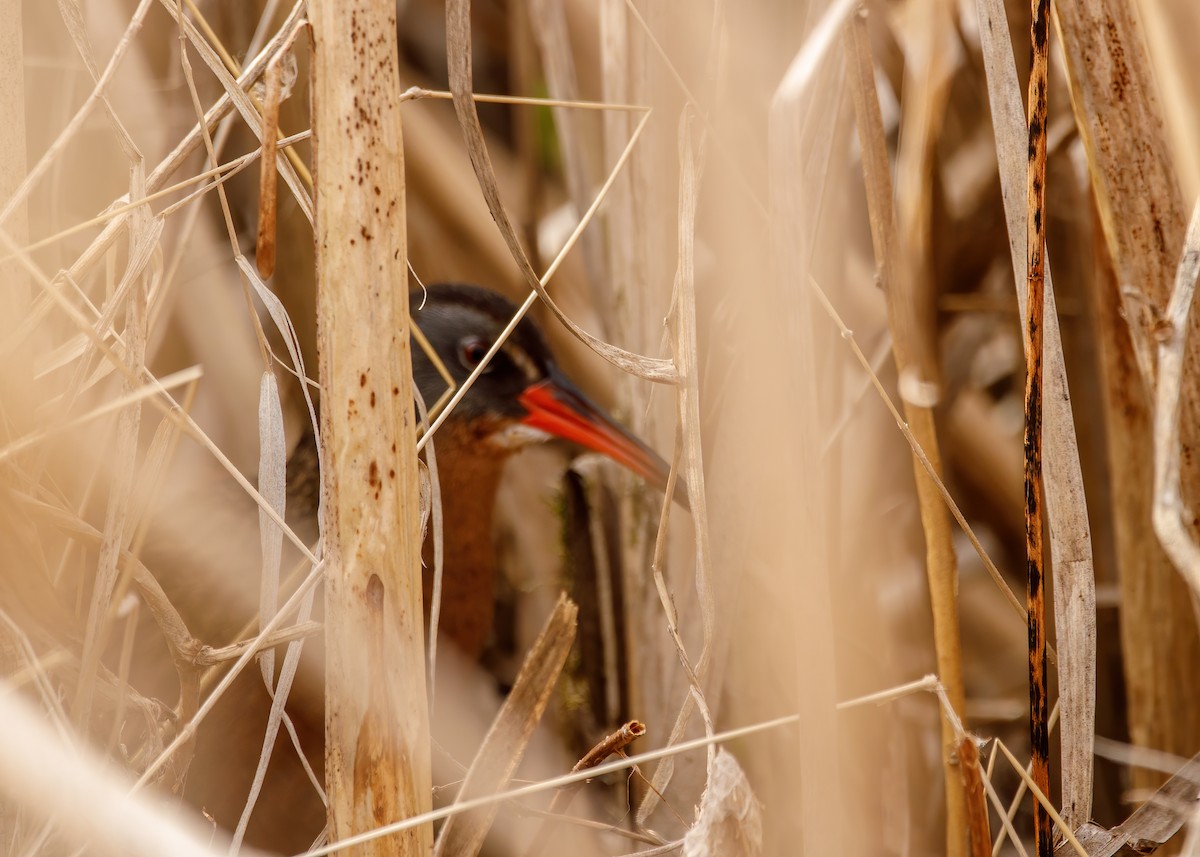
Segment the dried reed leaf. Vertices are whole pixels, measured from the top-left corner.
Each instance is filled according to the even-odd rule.
[[[1122,857],[1133,854],[1152,854],[1174,836],[1186,822],[1193,820],[1200,794],[1200,754],[1193,757],[1147,800],[1125,822],[1108,831],[1090,821],[1076,832],[1089,857]],[[1069,842],[1063,842],[1055,851],[1056,857],[1067,857],[1076,853]]]
[[[437,682],[436,677],[439,624],[443,588],[445,544],[444,515],[435,445],[431,442],[424,448],[423,494],[426,487],[428,491],[428,515],[429,533],[423,532],[422,543],[427,536],[432,539],[433,569],[429,620],[427,632],[429,707],[431,720],[435,714]],[[428,433],[429,417],[425,403],[418,388],[414,385],[413,389],[417,410],[423,427]],[[426,519],[424,513],[425,506],[423,497],[423,523]],[[414,331],[419,329],[414,325]]]
[[[315,403],[312,397],[312,383],[308,378],[297,332],[286,309],[278,297],[262,280],[255,269],[244,256],[239,254],[236,261],[240,269],[262,302],[275,325],[284,343],[291,361],[290,371],[301,381],[301,394],[306,406],[310,421],[310,427],[315,438],[319,439],[320,435]],[[317,443],[318,471],[320,471],[322,458],[321,444]]]
[[[289,642],[278,683],[272,686],[273,675],[267,677],[267,688],[272,698],[263,744],[250,792],[234,833],[230,854],[236,855],[241,846],[257,801],[261,793],[281,723],[286,722],[296,751],[309,778],[323,803],[328,804],[327,795],[309,765],[295,729],[285,711],[285,706],[297,673],[304,640],[300,638]],[[312,613],[315,590],[310,590],[302,599],[297,617],[297,624],[308,623]],[[259,656],[265,662],[267,655],[273,656],[274,648],[265,648]]]
[[[527,656],[513,687],[470,766],[456,799],[457,803],[500,792],[507,786],[520,763],[534,730],[541,719],[575,638],[578,609],[565,595],[561,595]],[[487,807],[451,816],[439,834],[433,857],[476,857],[498,809],[496,804]]]
[[[702,798],[697,823],[685,834],[682,852],[686,857],[755,857],[763,852],[762,809],[746,776],[733,755],[724,749],[717,749],[710,771],[709,781]]]

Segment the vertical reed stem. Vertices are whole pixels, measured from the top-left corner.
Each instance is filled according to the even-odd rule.
[[[389,0],[312,0],[309,5],[314,37],[313,125],[317,200],[318,337],[322,391],[322,435],[324,454],[322,529],[327,567],[326,771],[331,841],[427,811],[431,805],[430,747],[424,662],[416,444],[411,375],[405,208],[395,4]],[[432,829],[426,825],[358,847],[355,855],[426,855],[431,851]]]
[[[1032,54],[1028,101],[1028,172],[1027,317],[1024,451],[1025,463],[1027,604],[1029,636],[1030,735],[1033,779],[1044,794],[1049,795],[1047,673],[1043,555],[1041,434],[1042,430],[1042,380],[1044,295],[1045,185],[1049,0],[1032,0],[1031,46]],[[1039,857],[1053,857],[1052,822],[1045,808],[1034,802],[1035,841]]]

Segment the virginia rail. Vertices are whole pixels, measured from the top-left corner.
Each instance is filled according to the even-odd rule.
[[[489,643],[494,614],[496,558],[491,536],[496,493],[506,459],[525,446],[559,437],[608,456],[662,488],[669,471],[662,459],[580,392],[557,366],[536,324],[524,319],[434,436],[443,511],[444,573],[439,636],[452,642],[468,659],[478,659]],[[241,811],[259,750],[269,700],[259,677],[247,670],[201,731],[187,789],[189,799],[206,807],[220,824],[232,827]],[[462,384],[516,312],[516,307],[495,292],[469,285],[435,285],[409,296],[413,317],[457,384]],[[276,745],[263,797],[258,803],[246,842],[291,852],[306,847],[323,823],[323,813],[285,736]],[[319,483],[312,435],[301,442],[289,463],[288,517],[306,539],[314,536]],[[304,670],[287,706],[304,747],[319,772],[321,762],[322,708],[318,673],[305,682]],[[446,382],[423,351],[413,343],[413,378],[425,402],[432,404],[446,391]],[[207,618],[192,625],[201,636],[220,635]],[[253,603],[254,577],[238,577],[247,589],[241,603]],[[189,605],[200,599],[201,611],[211,599],[184,597]],[[686,491],[677,488],[676,499],[686,506]],[[432,569],[426,544],[427,576]],[[430,578],[425,585],[427,608]]]

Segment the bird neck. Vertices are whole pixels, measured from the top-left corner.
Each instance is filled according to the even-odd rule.
[[[466,656],[476,659],[484,652],[491,635],[495,605],[496,558],[492,535],[496,493],[508,454],[447,422],[439,433],[436,448],[443,521],[444,565],[438,637],[451,639]],[[433,566],[432,539],[427,539],[425,546],[425,595],[428,608],[433,589]]]

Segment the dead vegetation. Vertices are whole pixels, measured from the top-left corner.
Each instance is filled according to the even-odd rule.
[[[12,854],[406,853],[415,854],[1199,854],[1200,634],[1198,315],[1192,311],[1200,238],[1200,82],[1187,60],[1200,12],[1168,0],[809,0],[528,0],[67,0],[0,3],[0,494],[0,851]],[[511,459],[499,489],[494,539],[501,570],[495,643],[482,665],[428,641],[420,607],[423,539],[437,621],[444,544],[437,436],[499,344],[465,384],[412,408],[408,289],[444,281],[479,282],[507,295],[539,322],[566,373],[670,461],[687,510],[608,462],[561,447],[534,447]]]

